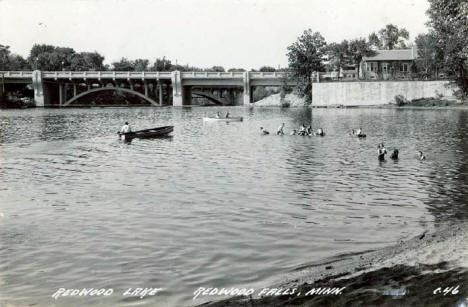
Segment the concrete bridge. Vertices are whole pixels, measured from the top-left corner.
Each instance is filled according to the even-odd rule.
[[[182,72],[178,71],[166,72],[79,71],[36,71],[0,71],[0,94],[27,84],[31,84],[34,91],[34,99],[36,106],[57,106],[62,107],[75,105],[81,98],[93,93],[105,91],[119,91],[136,95],[157,106],[166,105],[180,106],[192,104],[192,98],[203,97],[218,104],[245,105],[252,103],[253,88],[260,86],[270,86],[295,85],[286,72]]]

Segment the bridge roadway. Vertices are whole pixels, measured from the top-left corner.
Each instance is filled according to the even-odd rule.
[[[151,104],[162,105],[163,101],[163,86],[169,94],[172,94],[172,106],[191,105],[192,92],[194,88],[194,95],[201,93],[195,89],[235,89],[242,90],[242,99],[238,99],[238,104],[249,105],[252,101],[253,86],[270,86],[295,85],[286,72],[182,72],[178,71],[166,72],[156,72],[144,71],[140,72],[130,71],[45,71],[34,70],[36,71],[0,71],[0,92],[9,84],[32,84],[34,91],[34,100],[37,106],[52,106],[54,100],[59,100],[59,106],[66,106],[77,100],[77,96],[83,97],[88,93],[97,92],[93,85],[98,84],[104,87],[111,82],[112,87],[105,90],[116,89],[125,89],[125,92],[133,93],[147,99]],[[151,88],[158,87],[159,97],[159,103],[149,96],[149,83]],[[73,97],[67,100],[66,93],[66,84],[73,84]],[[77,89],[79,84],[87,84],[87,91],[78,94]],[[133,86],[138,83],[144,88],[144,94],[137,92]],[[58,99],[52,99],[57,96],[58,91]],[[128,84],[130,88],[124,88]],[[210,98],[210,94],[205,96]]]

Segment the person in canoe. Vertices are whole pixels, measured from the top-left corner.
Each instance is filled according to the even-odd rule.
[[[284,135],[284,131],[285,123],[282,123],[278,129],[276,134],[279,135]]]
[[[126,133],[131,132],[131,128],[128,122],[125,122],[125,123],[120,130],[120,133]]]
[[[230,113],[228,112],[230,111],[226,112],[225,118],[229,118]]]

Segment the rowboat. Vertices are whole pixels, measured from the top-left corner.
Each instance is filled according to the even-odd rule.
[[[122,140],[129,141],[135,138],[151,138],[162,137],[166,136],[172,132],[173,132],[174,128],[174,126],[162,126],[164,127],[159,127],[141,130],[130,132],[124,133],[118,132],[118,133]]]
[[[213,117],[205,117],[204,116],[203,121],[209,122],[212,121],[229,122],[238,122],[243,121],[243,117],[229,117],[227,118],[223,117],[219,118]]]

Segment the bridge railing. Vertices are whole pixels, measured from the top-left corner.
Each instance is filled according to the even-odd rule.
[[[170,79],[173,74],[170,72],[150,72],[142,71],[144,72],[126,71],[44,71],[43,74],[43,78],[47,78],[62,79],[66,78],[71,79],[88,79],[86,78],[95,79],[159,79]]]
[[[172,72],[164,72],[144,71],[140,72],[132,71],[42,71],[42,78],[65,79],[130,79],[170,79],[172,75]],[[181,79],[202,79],[206,78],[211,79],[243,79],[245,72],[181,72]],[[248,72],[251,79],[276,79],[288,77],[288,72]],[[33,72],[31,71],[0,71],[0,75],[7,78],[32,78]]]
[[[194,78],[198,79],[202,78],[219,79],[225,78],[230,79],[235,78],[242,79],[244,75],[244,72],[205,72],[200,71],[196,72],[181,72],[181,75],[182,79],[190,79],[190,78],[194,79]]]
[[[32,78],[32,71],[0,71],[0,76],[11,78]]]
[[[288,76],[288,73],[286,72],[250,72],[250,78],[261,78],[259,79],[266,78],[284,78]]]

